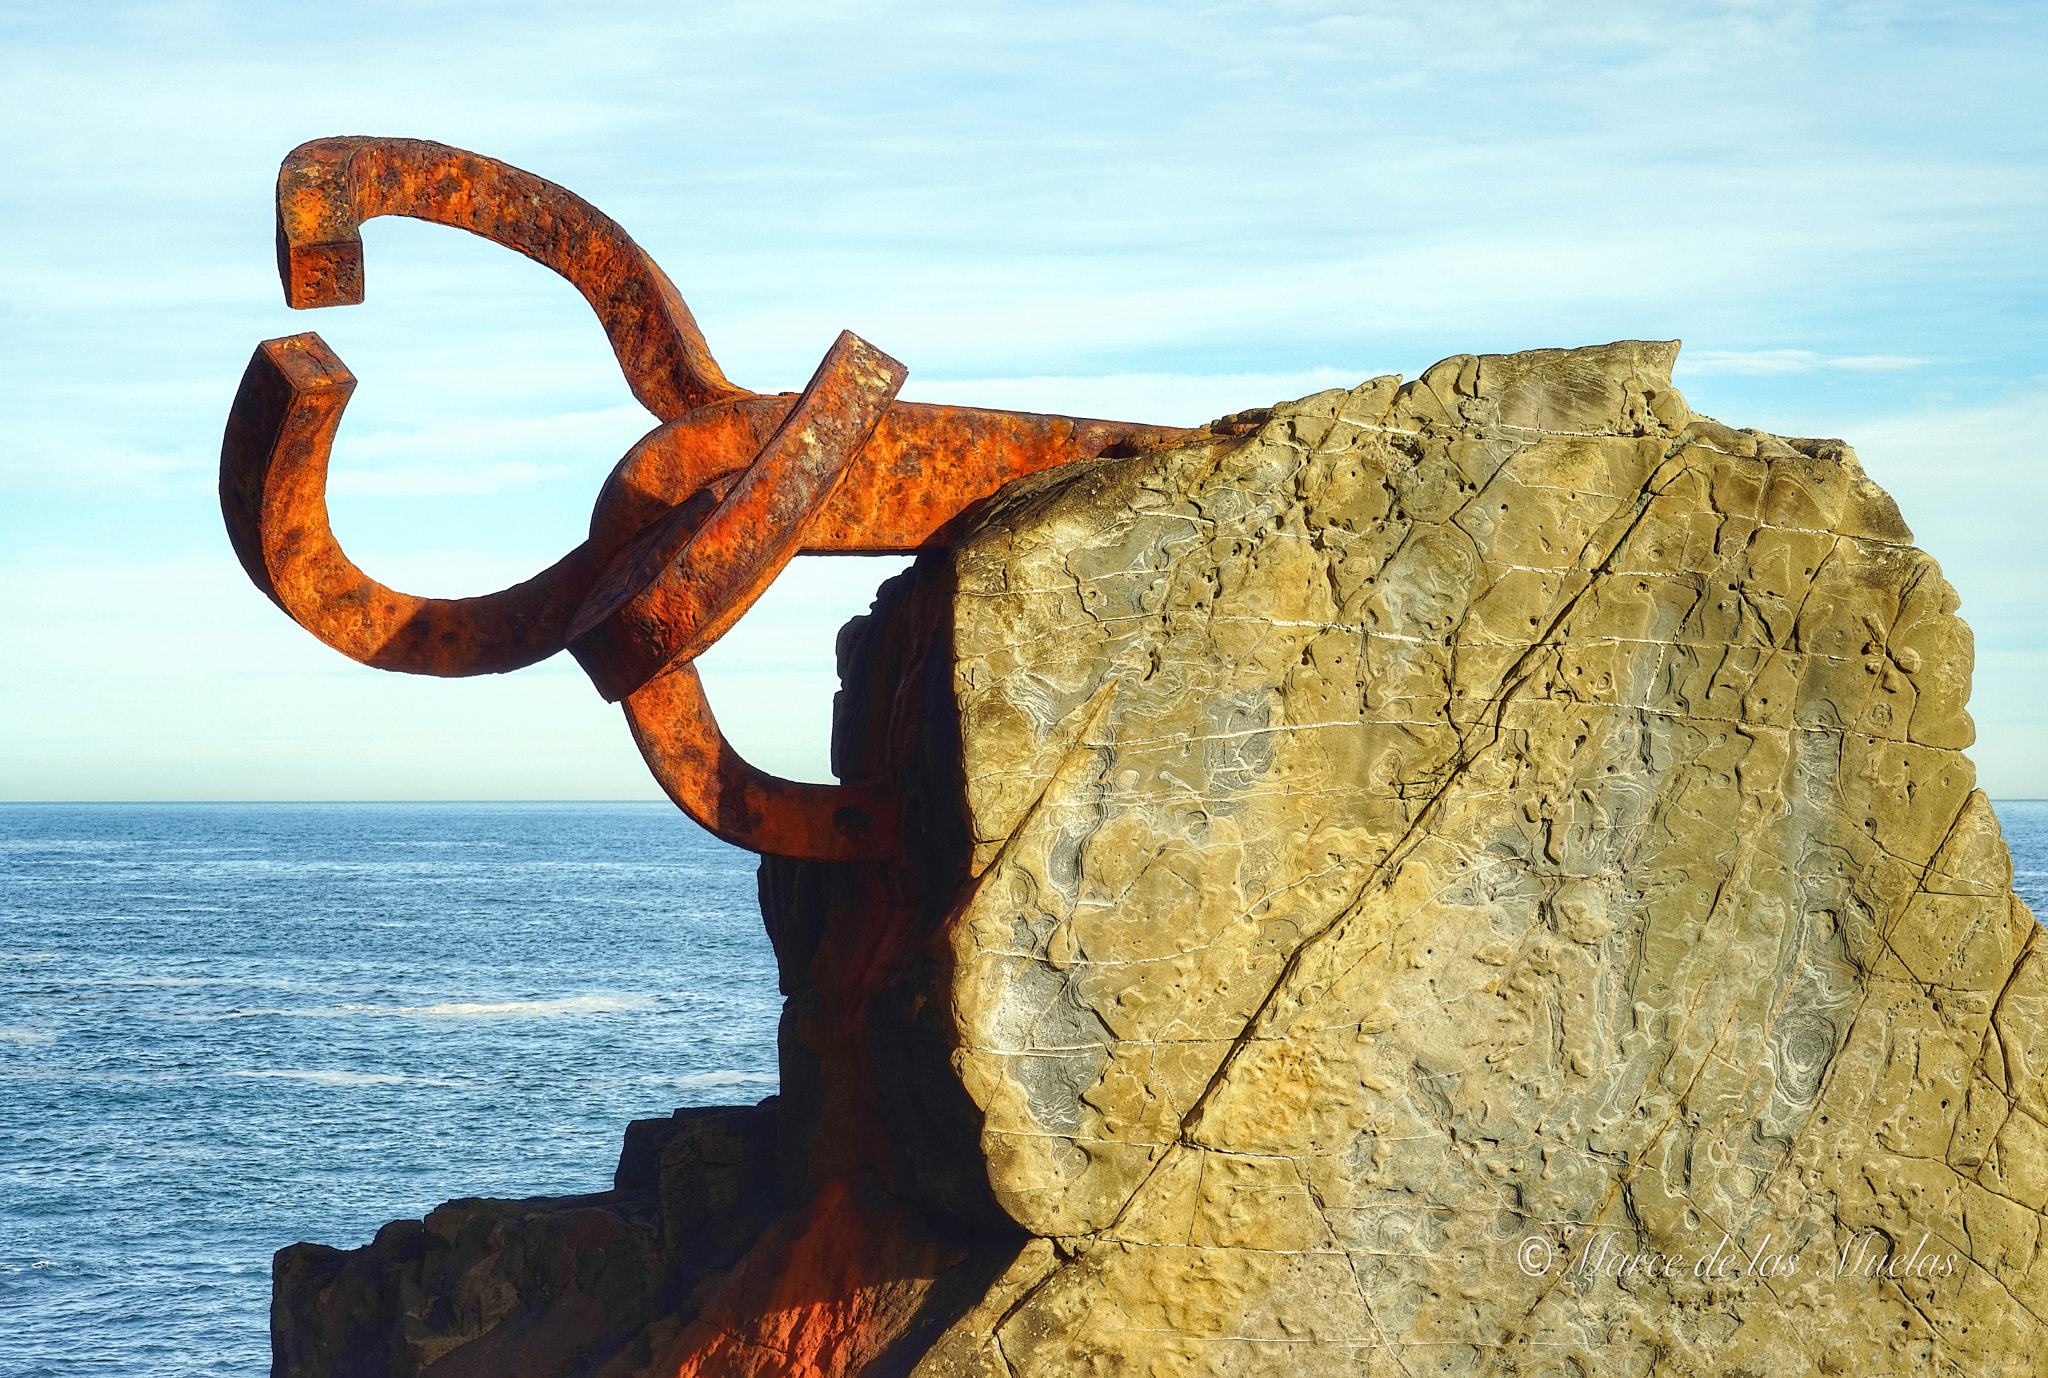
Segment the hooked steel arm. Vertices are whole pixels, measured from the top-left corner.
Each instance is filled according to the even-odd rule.
[[[300,625],[343,654],[376,668],[446,677],[510,671],[570,649],[605,699],[621,702],[642,755],[670,798],[715,835],[756,852],[823,861],[893,855],[901,814],[888,781],[819,785],[782,780],[750,766],[723,740],[692,662],[743,615],[797,553],[903,553],[944,546],[962,513],[1015,478],[1073,460],[1160,446],[1192,434],[1179,428],[895,401],[905,367],[849,332],[840,334],[801,395],[758,395],[727,381],[674,284],[621,227],[570,191],[490,158],[428,141],[356,137],[307,142],[284,159],[277,185],[277,257],[287,303],[296,309],[361,302],[365,289],[360,223],[378,215],[403,215],[465,229],[541,262],[574,285],[595,310],[634,394],[662,423],[628,450],[600,491],[586,541],[529,580],[484,597],[442,600],[394,591],[357,569],[331,533],[325,497],[330,451],[355,379],[316,333],[265,341],[254,352],[229,415],[222,452],[219,496],[231,541],[250,579]]]

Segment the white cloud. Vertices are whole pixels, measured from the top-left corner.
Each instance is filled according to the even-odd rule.
[[[524,416],[463,415],[412,429],[389,428],[360,433],[345,420],[334,447],[328,492],[339,497],[405,497],[491,494],[574,474],[590,474],[593,486],[629,447],[655,426],[655,419],[635,403],[601,410]],[[0,492],[99,497],[117,494],[148,497],[212,486],[218,466],[218,449],[195,441],[154,450],[131,443],[139,427],[132,418],[90,415],[72,418],[29,417],[0,432]],[[225,423],[226,400],[210,398],[220,409],[213,428]]]
[[[1832,356],[1802,349],[1750,350],[1684,350],[1674,373],[1681,382],[1686,375],[1728,374],[1732,375],[1765,376],[1833,370],[1856,372],[1893,372],[1920,368],[1936,361],[1928,358],[1886,354]]]
[[[217,451],[184,444],[152,449],[128,442],[126,437],[101,431],[93,418],[30,416],[0,426],[0,493],[106,497],[114,494],[156,496],[210,482],[218,464]]]
[[[1886,354],[1839,356],[1825,360],[1823,366],[1828,368],[1858,372],[1892,372],[1923,367],[1936,361],[1930,359]]]
[[[578,466],[471,460],[451,460],[345,473],[334,476],[328,490],[337,495],[365,497],[475,496],[524,487],[575,472]]]
[[[911,380],[904,390],[905,399],[956,405],[1034,411],[1192,427],[1227,414],[1294,399],[1334,387],[1350,388],[1389,369],[1368,371],[1321,367],[1293,372],[1218,374],[1132,373],[1093,377],[1047,376],[938,381]]]
[[[381,497],[479,495],[517,488],[576,473],[599,474],[656,424],[650,414],[635,404],[598,411],[529,417],[488,418],[472,416],[408,431],[388,430],[337,438],[329,490],[337,495]]]

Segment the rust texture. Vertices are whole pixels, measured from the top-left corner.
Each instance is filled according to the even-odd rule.
[[[864,446],[908,374],[902,364],[843,331],[778,429],[701,525],[662,518],[616,562],[570,627],[571,648],[602,694],[613,700],[625,697],[676,661],[693,659],[727,630],[794,556],[807,526],[840,483],[850,458]]]
[[[366,575],[343,553],[329,526],[324,492],[332,440],[356,379],[315,334],[263,342],[246,369],[231,412],[223,447],[220,492],[229,537],[251,580],[302,626],[346,656],[382,669],[450,676],[510,671],[546,658],[562,648],[571,618],[595,577],[587,543],[527,582],[485,596],[452,600],[423,598],[389,589]]]
[[[656,779],[683,810],[724,840],[766,854],[818,861],[892,857],[899,846],[899,805],[885,780],[819,786],[778,779],[747,764],[722,738],[691,662],[739,619],[796,553],[898,553],[944,546],[965,512],[1015,478],[1074,460],[1160,447],[1193,434],[1181,429],[1072,417],[897,402],[905,367],[851,333],[841,333],[801,396],[755,394],[726,380],[679,291],[615,221],[566,189],[493,159],[429,141],[352,136],[311,141],[290,152],[280,170],[276,195],[278,264],[287,304],[302,309],[363,301],[362,221],[397,214],[465,229],[544,264],[574,285],[595,310],[634,395],[662,422],[623,456],[598,495],[587,541],[526,582],[479,598],[435,599],[390,590],[355,567],[332,534],[325,499],[329,454],[355,379],[315,333],[259,344],[236,394],[223,443],[219,494],[231,542],[252,581],[298,623],[341,654],[382,669],[447,677],[506,672],[570,648],[605,698],[623,701],[630,729]]]
[[[400,215],[464,229],[534,259],[572,283],[595,310],[635,397],[664,421],[709,402],[748,394],[725,379],[685,302],[668,277],[616,222],[564,188],[490,158],[429,141],[359,137],[314,140],[291,151],[280,169],[276,200],[279,267],[288,305],[296,309],[361,303],[365,292],[360,223],[380,215]]]

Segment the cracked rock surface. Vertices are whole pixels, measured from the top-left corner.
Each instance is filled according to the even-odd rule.
[[[2048,958],[1968,759],[1971,640],[1951,588],[1846,445],[1739,431],[1693,414],[1668,381],[1676,343],[1446,359],[1409,384],[1391,376],[1274,408],[1251,434],[1049,472],[1005,490],[951,554],[908,578],[951,589],[951,680],[964,780],[966,875],[935,937],[925,1022],[979,1120],[971,1142],[995,1204],[1031,1238],[1007,1274],[924,1355],[918,1374],[2031,1374],[2048,1333]]]
[[[774,1102],[635,1123],[611,1194],[558,1201],[454,1203],[351,1254],[301,1244],[278,1255],[274,1335],[281,1376],[526,1374],[530,1378],[1066,1378],[1070,1375],[2017,1376],[2048,1366],[2048,955],[1968,759],[1971,641],[1951,587],[1841,441],[1782,439],[1696,417],[1668,381],[1676,343],[1446,359],[1409,384],[1391,376],[1212,424],[1198,444],[1060,467],[1010,486],[843,632],[834,769],[901,787],[905,845],[886,863],[763,862],[761,901],[786,1000]]]

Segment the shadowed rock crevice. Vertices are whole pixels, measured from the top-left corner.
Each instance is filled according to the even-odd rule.
[[[841,641],[843,691],[835,710],[835,766],[845,777],[905,780],[906,848],[891,864],[818,865],[765,861],[760,874],[761,906],[787,999],[779,1037],[783,1092],[754,1108],[688,1109],[628,1126],[612,1192],[586,1197],[449,1203],[419,1222],[396,1222],[354,1253],[300,1244],[278,1254],[273,1318],[277,1375],[402,1375],[907,1374],[937,1337],[981,1302],[1027,1240],[992,1201],[978,1158],[980,1115],[949,1070],[954,1031],[925,993],[935,984],[935,945],[967,870],[958,726],[950,694],[950,586],[942,562],[927,560],[917,573],[884,587],[873,615],[850,625]]]

